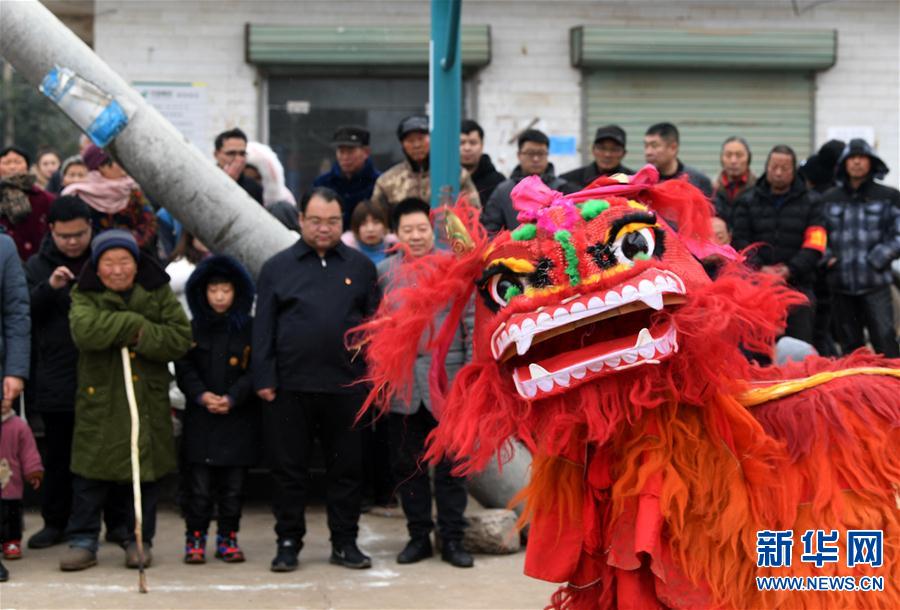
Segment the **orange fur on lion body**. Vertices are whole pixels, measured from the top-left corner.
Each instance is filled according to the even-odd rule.
[[[407,266],[404,286],[388,292],[377,317],[363,326],[373,388],[368,405],[381,406],[408,389],[412,355],[424,334],[438,356],[446,335],[430,325],[440,311],[457,311],[477,291],[474,356],[447,389],[439,357],[434,359],[432,392],[441,408],[440,425],[430,437],[429,457],[451,456],[462,473],[475,472],[509,449],[509,439],[521,440],[534,455],[530,485],[520,494],[530,526],[525,573],[563,585],[551,600],[551,607],[570,610],[601,608],[900,608],[900,515],[896,499],[900,470],[900,363],[860,352],[838,361],[815,357],[780,368],[750,365],[743,350],[767,354],[784,325],[788,308],[804,304],[804,298],[770,277],[749,272],[735,255],[707,243],[711,207],[697,190],[681,180],[657,184],[655,170],[648,167],[626,182],[603,178],[573,196],[552,192],[536,179],[526,179],[512,192],[522,226],[488,240],[463,201],[455,210],[470,234],[461,237],[454,253],[442,252]],[[759,591],[757,576],[883,576],[884,591]],[[883,531],[883,566],[846,568],[845,532],[857,529]],[[791,567],[757,568],[757,531],[794,530]],[[818,567],[801,560],[801,534],[807,530],[839,530],[840,561]],[[712,254],[726,261],[716,281],[710,281],[694,257]]]

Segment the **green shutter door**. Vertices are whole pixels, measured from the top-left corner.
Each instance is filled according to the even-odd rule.
[[[627,133],[629,151],[624,164],[636,169],[644,165],[642,139],[647,127],[658,122],[670,121],[679,128],[681,142],[680,157],[683,162],[704,171],[712,179],[720,172],[719,151],[722,143],[728,136],[737,135],[747,138],[753,152],[752,170],[759,176],[768,150],[777,143],[792,146],[801,160],[810,154],[813,137],[813,101],[812,74],[805,72],[679,70],[667,71],[626,69],[585,71],[585,154],[589,158],[593,132],[598,126],[612,123],[619,124]]]

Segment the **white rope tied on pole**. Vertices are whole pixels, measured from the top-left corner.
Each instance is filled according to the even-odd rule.
[[[140,469],[139,452],[139,438],[140,428],[138,408],[134,389],[131,362],[131,355],[128,347],[122,347],[121,353],[126,392],[131,420],[130,451],[131,457],[133,495],[134,503],[136,544],[138,553],[139,589],[140,593],[148,593],[144,568],[145,559],[142,532],[142,503]]]

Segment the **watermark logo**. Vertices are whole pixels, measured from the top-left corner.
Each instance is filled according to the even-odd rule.
[[[758,590],[789,591],[884,591],[884,576],[878,576],[825,576],[761,576],[756,578]],[[865,565],[875,568],[883,567],[883,530],[847,530],[845,539],[846,566],[850,568]],[[761,568],[780,568],[791,567],[794,539],[792,530],[762,530],[757,532],[756,550],[757,554],[757,566]],[[840,534],[838,530],[805,530],[800,539],[803,548],[799,558],[802,563],[811,564],[820,569],[827,564],[837,564],[841,558]]]
[[[793,530],[765,530],[757,532],[757,567],[790,567],[791,563],[791,556],[793,544]]]
[[[825,530],[806,530],[801,539],[803,546],[803,552],[801,555],[801,562],[808,563],[813,563],[818,568],[822,568],[825,563],[837,563],[839,560],[839,549],[837,543],[840,535],[836,529],[826,533]]]
[[[883,530],[847,530],[847,552],[846,563],[847,567],[852,568],[858,565],[869,565],[874,568],[881,567],[883,563]]]

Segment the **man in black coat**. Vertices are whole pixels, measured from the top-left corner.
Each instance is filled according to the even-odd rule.
[[[647,129],[644,138],[644,153],[646,162],[654,165],[658,169],[660,182],[668,180],[685,178],[692,184],[698,188],[708,197],[712,197],[712,184],[708,177],[698,170],[683,163],[678,156],[680,145],[680,135],[676,126],[671,123],[665,122],[652,125]]]
[[[297,558],[306,529],[304,517],[308,486],[308,462],[314,435],[322,441],[326,460],[328,526],[331,532],[332,552],[330,562],[351,568],[370,568],[371,560],[358,549],[356,542],[361,504],[362,470],[361,432],[353,423],[367,391],[357,383],[365,374],[364,359],[345,347],[345,333],[375,312],[380,301],[375,265],[364,255],[341,243],[342,211],[337,193],[320,186],[302,200],[300,218],[302,240],[265,262],[258,279],[258,298],[253,334],[253,372],[255,389],[263,400],[265,444],[269,450],[275,492],[273,509],[276,519],[277,553],[270,568],[274,571],[292,571],[298,567]]]
[[[749,263],[764,272],[780,276],[792,287],[808,297],[810,304],[794,308],[789,315],[785,334],[812,344],[814,319],[813,294],[816,267],[826,247],[826,235],[823,225],[821,198],[808,189],[796,173],[796,154],[787,145],[776,145],[770,152],[766,162],[766,170],[754,186],[738,199],[733,216],[733,245],[738,251],[754,244],[762,244],[749,255]]]
[[[628,174],[634,174],[633,170],[622,165],[621,162],[627,153],[625,131],[617,125],[608,125],[597,128],[592,148],[593,162],[584,166],[563,174],[559,177],[581,190],[599,177],[621,173]]]
[[[833,296],[827,280],[827,257],[823,257],[818,267],[814,290],[816,298],[815,338],[814,346],[821,356],[834,357],[839,355],[833,329]],[[835,175],[838,161],[846,145],[842,140],[830,140],[819,148],[818,152],[813,154],[798,168],[798,172],[805,181],[809,189],[822,195],[837,184]]]
[[[891,282],[890,263],[900,256],[900,191],[875,182],[888,172],[888,168],[864,139],[852,139],[838,161],[837,179],[841,183],[824,194],[824,217],[828,232],[829,252],[827,265],[828,281],[834,295],[834,308],[837,336],[845,353],[864,345],[863,328],[868,330],[869,338],[876,351],[890,357],[900,357],[894,326],[890,287]]]
[[[505,180],[505,176],[496,170],[489,156],[483,152],[484,146],[484,132],[481,126],[473,120],[467,119],[461,122],[460,153],[460,160],[462,167],[468,171],[477,190],[482,203],[487,201],[497,186]]]
[[[343,224],[344,231],[351,230],[351,219],[354,209],[360,202],[371,198],[376,181],[381,174],[375,167],[371,158],[370,133],[367,129],[357,126],[342,126],[337,128],[333,136],[331,145],[335,150],[336,159],[330,170],[318,176],[313,183],[314,187],[327,187],[338,193],[341,198],[344,219]]]

